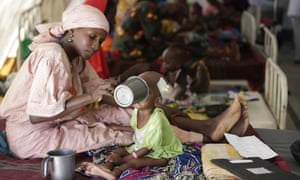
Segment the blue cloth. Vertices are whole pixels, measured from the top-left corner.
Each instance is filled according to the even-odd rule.
[[[146,179],[150,180],[153,179],[178,179],[199,180],[200,175],[202,177],[203,169],[202,170],[201,150],[202,144],[194,143],[196,144],[183,144],[184,154],[175,157],[170,159],[168,165],[160,167],[158,166],[151,167],[147,166],[139,170],[131,168],[126,170],[120,175],[119,180]],[[110,146],[108,147],[100,148],[96,150],[91,151],[93,158],[93,162],[97,164],[101,164],[105,162],[106,158],[117,146]],[[85,176],[88,176],[80,166],[75,171]],[[93,176],[90,178],[99,178]]]
[[[11,151],[10,150],[7,143],[6,137],[6,133],[3,129],[3,131],[0,131],[0,154],[7,154],[15,157],[14,153]]]

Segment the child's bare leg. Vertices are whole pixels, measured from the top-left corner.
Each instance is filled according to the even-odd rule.
[[[125,149],[124,147],[120,147],[116,149],[111,153],[111,155],[107,157],[106,162],[108,166],[105,166],[109,169],[111,169],[109,165],[110,165],[110,163],[114,164],[115,165],[119,165],[125,161],[126,156],[130,155],[129,154]]]
[[[84,169],[86,174],[90,175],[94,175],[103,177],[107,179],[111,179],[112,180],[117,178],[112,175],[112,171],[111,170],[106,168],[105,166],[101,165],[97,165],[93,163],[89,162],[84,162],[82,163],[81,164],[82,168]]]
[[[249,126],[249,122],[248,107],[247,102],[241,102],[242,112],[241,116],[239,120],[233,127],[229,132],[233,134],[235,134],[239,136],[243,136],[247,130],[248,126]]]
[[[123,172],[127,169],[131,168],[138,169],[142,168],[146,166],[163,166],[167,164],[169,160],[165,159],[161,159],[143,158],[138,158],[140,159],[136,159],[130,160],[127,162],[119,166],[116,166],[112,169],[114,170],[107,169],[105,166],[101,165],[97,165],[93,163],[84,162],[82,165],[84,168],[86,173],[92,175],[100,176],[103,177],[108,180],[114,180],[118,178],[121,174]]]
[[[233,103],[222,113],[216,117],[208,120],[202,121],[194,120],[185,115],[181,116],[182,112],[181,113],[177,113],[177,116],[173,116],[176,115],[176,111],[171,114],[167,112],[166,114],[168,117],[171,123],[185,130],[201,133],[209,140],[212,141],[218,141],[222,139],[223,139],[224,135],[225,132],[229,132],[241,117],[241,107],[238,96],[235,96]],[[168,111],[168,108],[163,108],[163,109]],[[175,111],[174,109],[170,112]]]
[[[118,177],[126,170],[130,168],[139,169],[144,168],[142,167],[151,166],[149,167],[156,166],[163,166],[167,165],[168,161],[167,159],[162,159],[144,158],[137,158],[139,159],[134,159],[130,160],[123,164],[119,166],[116,166],[112,171],[112,175],[117,178]]]

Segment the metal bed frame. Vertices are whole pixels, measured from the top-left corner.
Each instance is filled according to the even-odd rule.
[[[275,119],[279,129],[285,129],[286,127],[287,105],[288,107],[288,84],[286,75],[275,61],[271,58],[267,58],[266,66],[265,79],[265,87],[264,98],[267,104]]]
[[[43,1],[44,0],[40,0],[40,1],[34,4],[33,6],[26,10],[21,13],[18,26],[19,31],[18,35],[19,47],[17,53],[17,70],[20,68],[23,61],[23,59],[21,59],[21,49],[22,41],[26,39],[27,38],[32,38],[35,34],[36,31],[34,26],[42,22],[42,13],[41,8]]]

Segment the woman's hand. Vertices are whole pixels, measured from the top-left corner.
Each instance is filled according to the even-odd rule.
[[[111,96],[113,95],[113,91],[114,89],[112,85],[113,84],[108,83],[106,84],[101,85],[97,88],[91,93],[92,99],[96,102],[97,102],[101,101],[104,95]]]
[[[114,87],[120,83],[118,79],[118,77],[110,77],[112,78],[105,79],[103,80],[103,84],[109,84],[113,87]]]

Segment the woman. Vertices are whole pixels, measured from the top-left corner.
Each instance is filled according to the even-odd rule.
[[[109,94],[109,89],[112,85],[100,79],[89,63],[85,60],[90,58],[99,48],[109,31],[109,25],[104,15],[97,9],[91,6],[85,5],[79,5],[67,9],[63,14],[62,23],[56,24],[47,24],[36,27],[40,33],[34,40],[34,43],[30,46],[32,53],[24,63],[7,93],[3,101],[1,108],[1,116],[7,120],[6,128],[8,141],[10,148],[18,157],[23,158],[44,157],[49,150],[63,147],[73,149],[80,152],[101,146],[110,145],[114,143],[122,143],[127,144],[132,142],[130,133],[115,131],[108,128],[103,124],[94,124],[96,120],[104,119],[109,121],[122,120],[120,117],[127,115],[127,111],[119,108],[119,113],[106,112],[104,108],[100,115],[95,115],[97,112],[80,113],[79,109],[88,104],[95,102],[105,94]]]
[[[80,153],[87,150],[114,144],[127,145],[132,143],[132,132],[115,130],[106,124],[110,123],[129,126],[132,108],[123,109],[116,106],[111,95],[112,84],[110,80],[101,80],[87,60],[99,49],[109,30],[109,25],[104,15],[98,9],[88,5],[78,5],[64,10],[61,23],[46,24],[36,27],[40,33],[34,40],[30,47],[32,52],[23,64],[2,101],[0,109],[0,117],[6,120],[6,129],[9,148],[21,159],[43,157],[51,150],[61,148],[68,148]],[[201,133],[210,140],[218,140],[223,138],[224,131],[228,131],[244,121],[238,121],[241,116],[241,105],[237,103],[217,118],[208,122],[194,121],[190,122],[189,118],[178,113],[173,109],[165,111],[168,117],[173,117],[175,121],[171,123],[188,130],[195,131]],[[85,112],[80,111],[83,106],[100,101],[109,105],[102,106],[98,109],[90,109]]]

